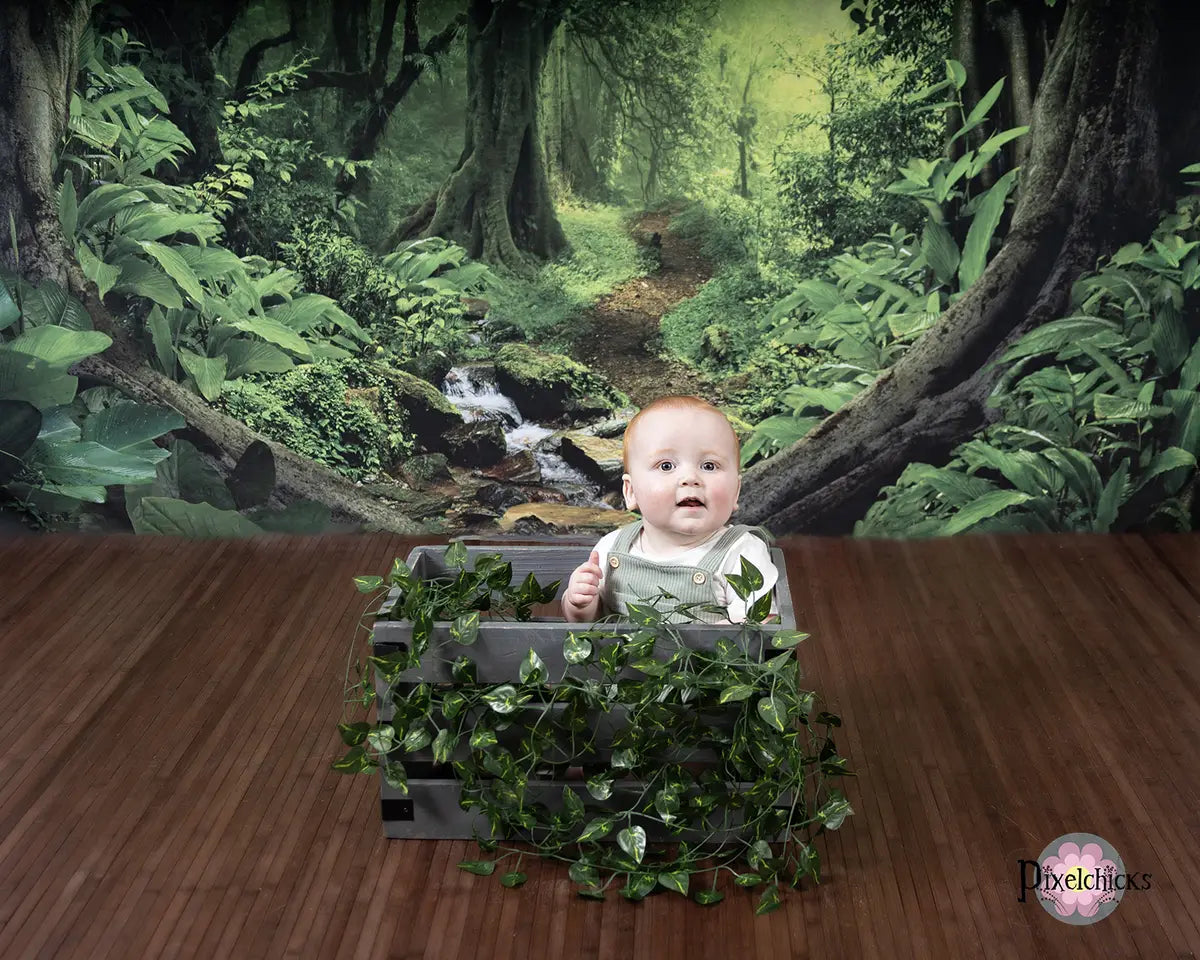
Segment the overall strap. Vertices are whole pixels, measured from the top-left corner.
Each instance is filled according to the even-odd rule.
[[[744,525],[739,524],[731,526],[718,538],[716,542],[696,565],[699,568],[711,573],[716,571],[722,559],[735,542],[741,538],[750,528]]]
[[[641,531],[643,521],[637,520],[621,527],[609,553],[617,553],[628,554]]]

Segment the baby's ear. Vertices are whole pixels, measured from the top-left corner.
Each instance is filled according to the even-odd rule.
[[[636,499],[633,490],[630,475],[627,473],[622,476],[622,491],[627,510],[633,510],[637,509]]]

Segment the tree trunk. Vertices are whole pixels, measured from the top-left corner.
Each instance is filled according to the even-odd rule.
[[[1129,240],[1144,240],[1175,192],[1180,167],[1194,161],[1200,121],[1191,99],[1200,76],[1194,51],[1200,27],[1186,14],[1167,19],[1168,0],[1126,3],[1121,0],[1082,0],[1068,7],[1035,96],[1029,158],[1009,234],[982,276],[888,372],[798,443],[747,472],[743,482],[740,520],[767,525],[776,532],[845,533],[910,461],[939,459],[985,424],[985,402],[1000,373],[991,365],[1013,341],[1034,327],[1064,315],[1072,282],[1095,265],[1097,256]]]
[[[59,227],[56,193],[51,181],[52,157],[66,129],[68,109],[76,71],[77,40],[91,12],[87,0],[21,5],[0,3],[0,168],[4,173],[0,177],[0,265],[37,280],[53,279],[65,287],[67,280]],[[15,226],[16,250],[13,246],[10,220]]]
[[[73,371],[93,375],[118,387],[135,398],[173,408],[210,441],[213,450],[230,469],[252,441],[264,439],[241,423],[212,409],[202,399],[150,368],[97,296],[97,291],[69,256],[59,223],[51,176],[54,150],[65,127],[70,93],[74,84],[76,43],[91,10],[88,0],[57,3],[39,10],[0,4],[0,141],[0,160],[8,174],[0,180],[0,217],[15,224],[21,275],[34,282],[55,279],[83,303],[96,329],[111,336],[114,344],[104,353],[81,362]],[[402,533],[417,531],[418,525],[368,495],[329,468],[302,458],[280,445],[266,440],[276,459],[277,492],[286,500],[311,499],[330,505],[337,518]],[[18,269],[7,228],[0,232],[0,263],[11,269]]]
[[[527,274],[532,267],[531,257],[550,259],[566,248],[566,239],[552,207],[537,123],[536,96],[541,66],[558,21],[544,0],[470,0],[467,33],[468,73],[468,103],[465,145],[458,164],[438,193],[399,227],[390,240],[391,245],[416,235],[444,237],[462,245],[471,256]]]

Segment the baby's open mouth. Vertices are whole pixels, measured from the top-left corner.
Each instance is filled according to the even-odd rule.
[[[677,506],[684,507],[703,507],[704,503],[696,497],[688,497],[677,502]]]

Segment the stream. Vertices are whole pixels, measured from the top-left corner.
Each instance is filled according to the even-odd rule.
[[[527,450],[532,452],[542,475],[541,486],[558,491],[565,495],[569,504],[580,506],[611,508],[601,500],[602,488],[580,470],[566,463],[545,441],[555,433],[553,429],[531,421],[526,421],[513,401],[501,392],[487,367],[453,367],[443,380],[442,391],[450,403],[456,407],[467,421],[486,419],[499,421],[502,425],[509,455]]]

